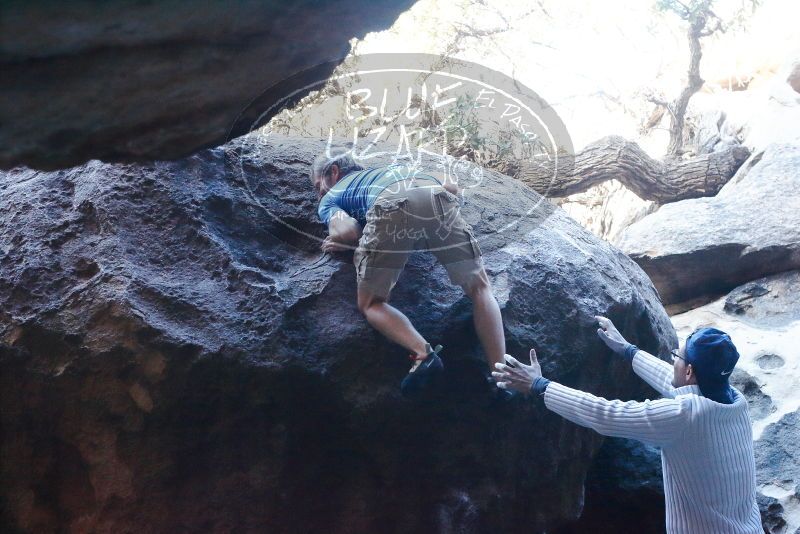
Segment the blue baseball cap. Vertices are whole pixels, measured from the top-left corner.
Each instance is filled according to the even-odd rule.
[[[722,331],[715,328],[706,327],[698,329],[687,337],[685,351],[686,362],[691,364],[696,374],[698,384],[704,396],[718,402],[729,403],[733,402],[734,393],[729,384],[729,378],[739,358],[739,354],[729,335]]]

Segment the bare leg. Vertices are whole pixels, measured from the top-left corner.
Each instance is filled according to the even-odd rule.
[[[486,354],[489,365],[493,371],[495,363],[504,362],[505,343],[502,319],[499,305],[492,292],[490,283],[486,271],[482,270],[480,276],[476,278],[469,284],[462,286],[465,292],[471,299],[473,303],[473,316],[475,328],[482,346]]]
[[[402,346],[418,356],[426,355],[426,341],[419,333],[404,314],[392,306],[385,300],[371,293],[366,289],[358,288],[358,307],[369,323],[373,327],[390,340]],[[421,362],[417,361],[411,370],[416,368]]]

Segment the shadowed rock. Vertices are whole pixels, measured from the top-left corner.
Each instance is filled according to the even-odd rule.
[[[800,410],[784,415],[779,421],[768,426],[760,438],[755,444],[755,454],[758,483],[766,485],[784,494],[784,504],[789,503],[792,509],[800,497],[800,454],[797,449],[798,435],[798,425],[800,425]],[[767,527],[778,527],[777,532],[782,532],[779,528],[791,522],[791,527],[800,530],[800,518],[794,510],[790,512],[776,500],[761,498],[762,519]],[[785,516],[787,512],[792,514],[791,518]]]
[[[777,499],[759,493],[757,496],[757,501],[762,520],[762,525],[768,534],[785,534],[786,530],[787,524],[784,518],[784,509]]]
[[[94,158],[109,161],[141,161],[182,157],[204,147],[220,145],[232,136],[241,135],[263,110],[290,93],[327,77],[350,48],[349,40],[388,28],[413,2],[409,0],[297,0],[292,2],[252,0],[229,2],[224,0],[151,2],[129,0],[56,2],[33,0],[3,2],[0,48],[0,123],[0,169],[22,164],[43,169],[65,168]],[[307,88],[296,95],[295,101],[309,93]],[[260,105],[247,108],[257,98]]]
[[[1,177],[0,294],[0,364],[2,368],[3,523],[39,533],[66,529],[92,531],[432,532],[445,526],[467,532],[531,532],[579,515],[585,474],[602,438],[526,401],[500,408],[490,402],[481,375],[483,357],[472,324],[470,303],[429,254],[413,254],[392,298],[431,342],[444,344],[445,382],[423,406],[401,400],[398,385],[409,366],[405,351],[385,340],[367,325],[355,306],[355,273],[349,256],[322,257],[318,249],[324,230],[315,215],[315,199],[307,177],[309,162],[324,147],[321,141],[269,137],[262,146],[247,138],[176,161],[133,165],[95,162],[50,174],[19,168]],[[561,211],[539,197],[518,181],[487,171],[480,186],[468,191],[463,215],[475,230],[504,316],[509,352],[519,357],[535,346],[547,377],[606,396],[628,398],[642,394],[644,385],[622,360],[612,357],[596,335],[595,313],[609,316],[632,343],[662,356],[677,345],[675,333],[646,274],[620,251],[589,234]]]
[[[556,532],[556,534],[576,534],[586,532],[597,534],[614,534],[629,531],[633,524],[638,534],[664,534],[665,508],[660,449],[633,440],[613,438],[606,440],[597,455],[587,475],[586,488],[586,506],[580,520]]]
[[[752,420],[757,420],[762,419],[772,413],[776,409],[770,397],[763,392],[757,380],[751,375],[742,369],[736,368],[731,375],[730,380],[731,385],[738,389],[746,397],[749,407],[749,413]]]

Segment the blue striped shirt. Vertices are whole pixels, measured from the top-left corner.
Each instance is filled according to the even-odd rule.
[[[411,169],[398,163],[386,166],[356,171],[349,173],[338,181],[321,199],[318,209],[318,216],[323,223],[328,224],[335,212],[341,210],[357,220],[362,227],[366,225],[366,213],[373,204],[378,196],[385,188],[393,183],[403,180],[413,175],[419,178],[428,178],[440,183],[436,178]]]

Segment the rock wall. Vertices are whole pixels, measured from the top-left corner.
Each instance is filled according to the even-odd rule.
[[[626,228],[630,225],[658,209],[659,205],[652,201],[643,200],[615,179],[595,186],[584,192],[553,200],[574,219],[594,234],[611,243],[616,244]]]
[[[53,2],[39,0],[5,2],[2,8],[2,35],[0,39],[0,67],[4,74],[0,81],[0,169],[22,164],[43,169],[67,168],[94,158],[109,161],[137,161],[183,157],[203,147],[216,146],[241,133],[276,99],[329,75],[340,59],[350,51],[349,40],[387,27],[414,2],[410,0],[349,1],[333,0],[288,2],[252,0],[229,2],[224,0],[152,2],[130,0]],[[279,94],[264,92],[281,82]],[[262,104],[243,114],[256,98]]]
[[[585,473],[602,438],[532,404],[495,405],[487,394],[468,300],[427,253],[413,255],[392,300],[411,316],[428,340],[444,344],[445,382],[423,405],[402,401],[397,386],[409,367],[403,350],[385,340],[368,326],[355,307],[355,274],[349,257],[321,257],[313,192],[307,178],[308,164],[324,143],[271,136],[264,145],[247,138],[176,161],[134,165],[93,162],[54,173],[19,168],[1,175],[0,189],[3,205],[0,245],[0,350],[2,421],[2,525],[25,532],[172,532],[176,531],[363,532],[532,532],[577,517],[581,509]],[[596,337],[593,314],[610,315],[630,340],[651,352],[665,354],[678,340],[646,274],[622,253],[587,232],[547,201],[504,233],[496,232],[540,199],[513,179],[488,172],[485,184],[468,197],[463,213],[476,231],[504,318],[509,352],[519,356],[536,346],[547,376],[607,397],[641,396],[644,386]]]
[[[576,534],[590,532],[597,534],[616,534],[634,531],[638,534],[665,534],[665,507],[660,450],[637,441],[618,438],[608,438],[604,443],[587,475],[586,488],[586,505],[579,520],[562,528],[555,534]]]
[[[792,143],[776,144],[752,155],[716,196],[689,200],[668,204],[627,228],[621,239],[620,247],[643,267],[656,286],[663,301],[678,312],[709,301],[741,284],[770,274],[800,268],[800,173],[800,144]]]

